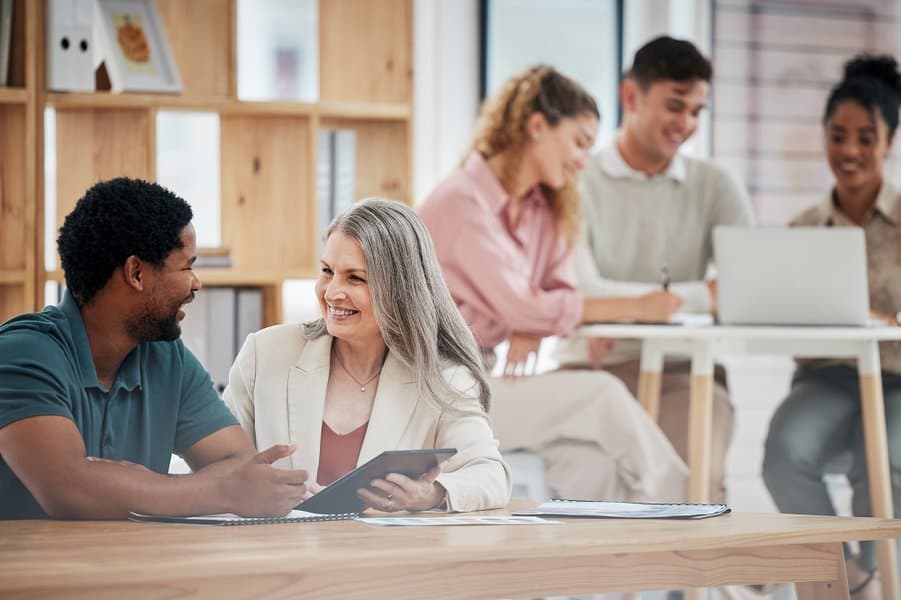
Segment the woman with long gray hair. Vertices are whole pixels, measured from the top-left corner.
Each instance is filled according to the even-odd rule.
[[[337,217],[328,229],[316,291],[322,317],[314,322],[273,326],[248,336],[231,370],[224,399],[256,445],[263,448],[275,443],[295,443],[299,449],[284,461],[288,467],[308,470],[313,493],[384,450],[453,447],[459,451],[442,466],[415,480],[393,472],[357,493],[366,504],[384,511],[444,508],[455,512],[502,507],[510,497],[510,473],[499,454],[488,418],[489,390],[476,343],[444,284],[427,229],[412,210],[398,203],[368,198]]]

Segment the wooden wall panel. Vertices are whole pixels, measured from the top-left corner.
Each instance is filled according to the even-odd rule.
[[[224,97],[229,95],[230,73],[233,69],[234,54],[231,43],[231,37],[233,13],[231,9],[232,0],[157,0],[158,5],[178,68],[183,88],[182,95]]]
[[[20,285],[0,285],[0,323],[1,323],[14,316],[21,313],[30,311],[30,307],[27,306],[24,292],[24,288]]]
[[[867,18],[872,13],[864,7],[855,7],[853,2],[844,1],[844,7],[834,2],[811,3],[810,11],[799,7],[787,7],[776,2],[761,2],[747,3],[761,8],[756,12],[721,1],[717,3],[716,30],[717,39],[730,43],[753,44],[788,44],[798,46],[808,45],[822,47],[843,48],[853,53],[860,48],[861,42],[869,38],[874,39],[895,26],[889,23],[881,24]],[[831,12],[829,6],[835,7]]]
[[[28,218],[26,196],[26,183],[24,175],[26,171],[25,159],[26,111],[24,105],[0,105],[0,269],[24,269],[26,265],[26,254],[32,250],[28,246],[28,230],[32,224]]]
[[[231,248],[235,268],[243,269],[286,270],[308,268],[314,263],[315,205],[312,179],[314,175],[308,119],[301,117],[247,117],[230,115],[221,117],[222,229],[222,243]]]
[[[763,155],[788,159],[801,158],[824,158],[823,127],[818,123],[783,121],[769,121],[757,122],[752,120],[734,119],[723,119],[718,121],[713,133],[713,142],[717,150],[717,156],[746,155]]]
[[[322,127],[328,129],[352,129],[356,131],[356,181],[355,185],[357,199],[373,196],[378,196],[400,201],[410,205],[413,199],[410,178],[407,123],[395,121],[361,121],[345,119],[322,119]]]
[[[154,135],[152,111],[148,109],[59,109],[56,114],[57,148],[57,226],[61,225],[63,220],[86,190],[96,182],[120,176],[155,180],[153,145]]]
[[[756,193],[755,202],[760,214],[758,224],[763,226],[774,225],[782,225],[787,223],[805,209],[824,200],[826,191],[822,193],[804,193],[796,192],[791,194],[779,193],[775,194],[763,193]]]
[[[773,49],[758,47],[723,47],[718,50],[716,55],[718,76],[730,81],[733,74],[740,74],[753,79],[777,85],[789,84],[796,88],[809,84],[820,86],[829,84],[838,80],[842,74],[842,68],[849,55],[847,50],[840,50],[809,52],[802,52],[792,49]]]
[[[773,84],[755,84],[746,80],[725,81],[725,75],[722,79],[715,75],[714,80],[712,106],[717,117],[733,116],[773,117],[790,119],[793,123],[802,121],[819,125],[830,85],[806,86],[802,87]]]
[[[412,98],[413,57],[412,24],[413,12],[411,0],[330,0],[319,3],[320,83],[320,98],[328,101],[410,102]]]
[[[25,87],[26,74],[26,12],[25,1],[13,2],[13,17],[11,29],[11,42],[10,46],[8,80],[7,85],[14,87]]]
[[[832,176],[826,161],[817,157],[788,159],[779,157],[755,157],[746,155],[744,156],[730,156],[718,157],[717,161],[731,172],[741,174],[751,192],[764,192],[807,193],[828,190],[832,182]]]

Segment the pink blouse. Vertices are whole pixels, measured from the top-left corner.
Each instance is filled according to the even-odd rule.
[[[343,435],[335,433],[323,419],[321,430],[320,457],[317,473],[317,484],[324,486],[329,485],[356,467],[362,445],[368,426],[368,422],[354,430]]]
[[[515,332],[545,336],[570,334],[581,321],[582,301],[577,289],[570,244],[558,234],[553,214],[539,186],[535,187],[524,197],[518,225],[511,230],[508,211],[510,199],[480,153],[472,152],[461,167],[450,174],[431,194],[418,209],[431,234],[446,283],[464,318],[471,328],[481,347],[492,348]]]

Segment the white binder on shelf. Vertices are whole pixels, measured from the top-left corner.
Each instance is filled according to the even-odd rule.
[[[46,71],[47,89],[61,91],[93,91],[95,87],[94,69],[95,55],[93,28],[93,0],[47,0]]]
[[[263,322],[263,291],[258,288],[238,288],[236,294],[236,326],[234,344],[234,356],[236,357],[249,334],[261,330]]]
[[[333,175],[334,145],[334,132],[330,130],[320,130],[317,136],[317,167],[316,171],[317,197],[317,221],[318,225],[317,234],[317,247],[321,250],[324,244],[323,237],[334,215],[332,210],[334,186]]]
[[[206,367],[209,363],[208,352],[209,325],[208,320],[210,297],[207,290],[203,290],[195,295],[195,299],[184,308],[186,315],[181,322],[181,339],[187,349],[191,351],[201,364]]]
[[[208,288],[205,292],[209,297],[209,301],[207,313],[208,323],[207,336],[208,370],[215,386],[221,392],[228,383],[228,374],[237,352],[234,342],[236,331],[236,293],[235,288],[227,287]]]
[[[352,206],[356,200],[355,196],[356,170],[355,166],[356,150],[356,132],[351,129],[339,129],[334,132],[334,160],[333,164],[334,176],[334,198],[332,206],[333,217],[344,212]]]

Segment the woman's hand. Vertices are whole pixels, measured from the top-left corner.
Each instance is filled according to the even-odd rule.
[[[440,468],[436,466],[416,480],[397,473],[390,473],[383,479],[375,479],[371,481],[369,489],[361,488],[357,490],[358,497],[369,506],[381,511],[390,512],[403,510],[412,511],[421,511],[433,508],[445,500],[446,492],[445,488],[435,480],[440,473]]]
[[[302,500],[305,501],[326,487],[314,482],[306,482],[306,492],[304,495]]]
[[[718,285],[716,279],[712,279],[707,281],[707,285],[710,296],[711,306],[710,310],[711,314],[716,315],[718,312]]]
[[[895,326],[900,325],[896,319],[897,315],[892,315],[871,309],[870,313],[870,317],[872,320],[876,320],[884,322],[887,326]]]
[[[602,368],[603,364],[606,359],[612,352],[616,342],[616,339],[595,337],[588,339],[587,348],[589,361],[592,368],[597,369]]]
[[[504,377],[510,379],[520,376],[534,374],[537,363],[537,357],[542,337],[515,332],[510,335],[509,346],[503,371]]]

